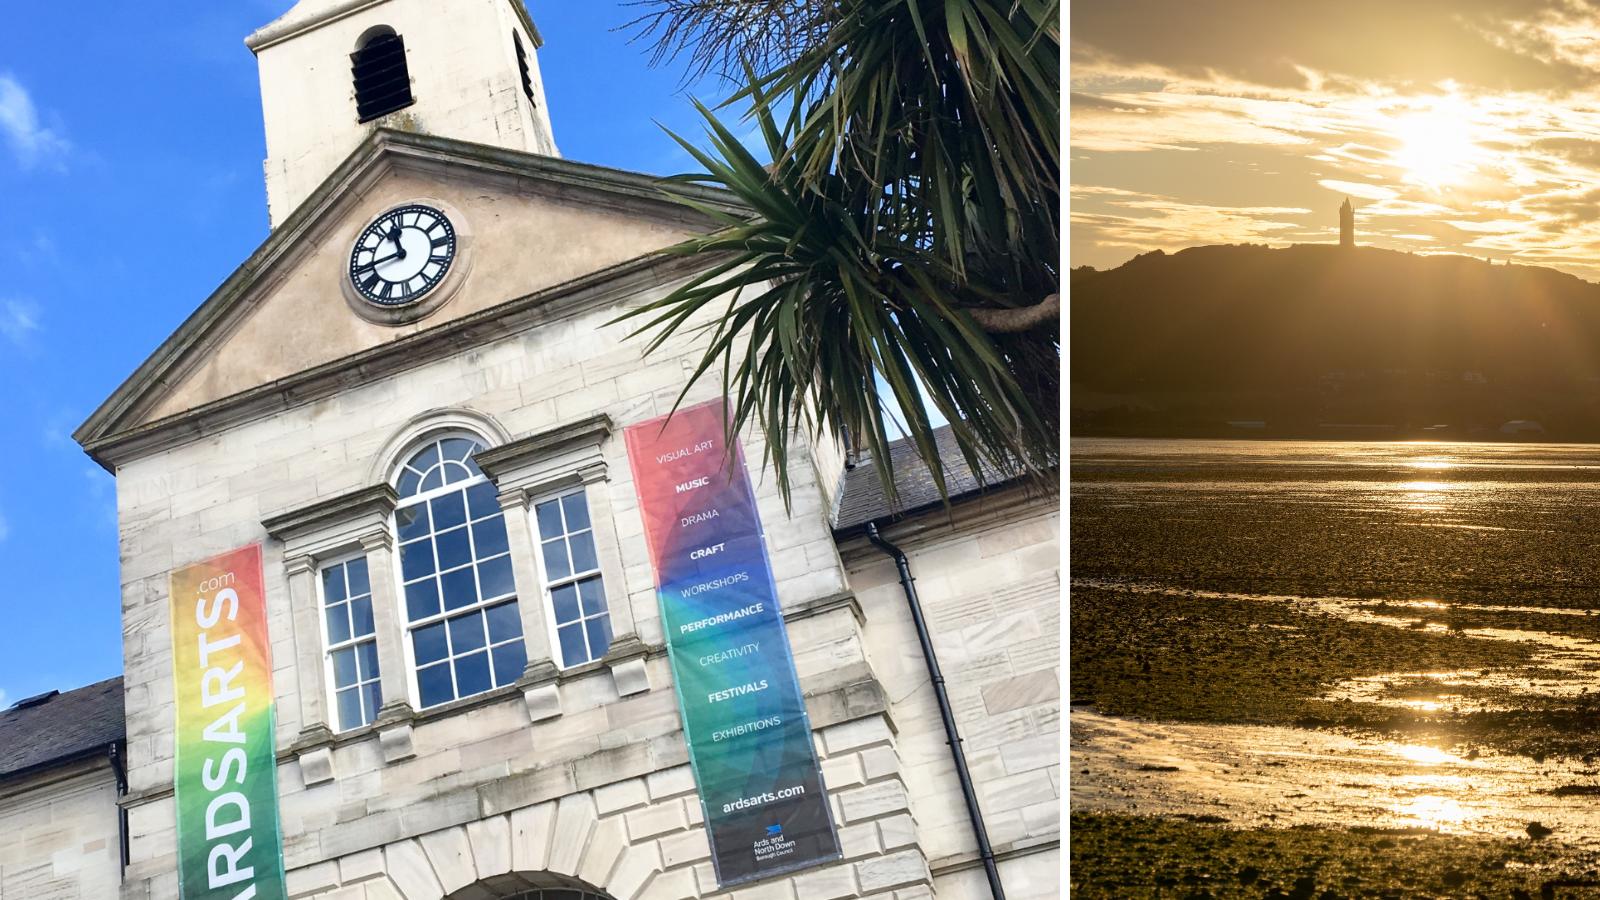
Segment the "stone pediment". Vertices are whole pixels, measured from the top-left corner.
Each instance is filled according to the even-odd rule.
[[[431,337],[449,335],[556,295],[633,282],[659,283],[661,269],[682,270],[683,264],[654,253],[690,234],[716,228],[716,221],[664,196],[650,176],[424,135],[380,130],[360,148],[197,309],[73,435],[108,469],[125,453],[154,448],[152,432],[206,433],[205,422],[220,423],[311,398],[315,383],[349,384],[405,364],[396,355],[420,360]],[[414,321],[388,322],[363,313],[343,283],[347,278],[351,246],[365,226],[385,210],[420,200],[449,210],[466,239],[460,262],[468,267],[447,301]],[[701,202],[733,211],[738,209],[728,194],[706,189]]]

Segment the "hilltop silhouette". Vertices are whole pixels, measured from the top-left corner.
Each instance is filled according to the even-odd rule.
[[[1071,370],[1074,427],[1084,434],[1098,430],[1164,432],[1227,427],[1227,419],[1259,421],[1282,433],[1317,432],[1341,424],[1388,425],[1400,433],[1445,424],[1455,437],[1497,436],[1502,422],[1538,418],[1552,439],[1600,440],[1600,286],[1545,267],[1497,264],[1465,256],[1422,256],[1368,247],[1302,244],[1281,249],[1249,244],[1196,247],[1169,254],[1154,250],[1107,272],[1082,267],[1071,272]]]

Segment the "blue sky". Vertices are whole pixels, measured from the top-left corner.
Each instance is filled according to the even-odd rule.
[[[119,674],[122,668],[114,484],[71,440],[70,433],[268,234],[261,161],[265,155],[256,68],[242,38],[288,9],[292,0],[157,2],[97,5],[9,4],[0,38],[0,493],[0,696],[0,706],[41,691],[76,687]],[[567,158],[657,174],[688,171],[693,163],[656,123],[693,136],[701,132],[676,68],[649,69],[645,48],[615,30],[634,17],[629,7],[597,0],[527,0],[547,43],[539,53],[557,142]],[[695,90],[714,99],[713,86]]]

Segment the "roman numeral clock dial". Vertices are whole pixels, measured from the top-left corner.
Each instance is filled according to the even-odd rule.
[[[391,210],[381,216],[364,230],[357,240],[351,254],[349,275],[352,285],[363,299],[383,307],[400,307],[418,301],[444,279],[455,259],[457,242],[455,229],[442,211],[425,205],[413,204]]]

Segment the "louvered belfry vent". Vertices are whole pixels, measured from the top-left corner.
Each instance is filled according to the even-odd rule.
[[[525,50],[518,33],[513,30],[514,47],[518,63],[523,91],[532,104],[537,105],[531,82],[530,71]]]
[[[359,121],[363,123],[411,105],[414,101],[411,93],[403,40],[399,35],[381,34],[351,55]]]

